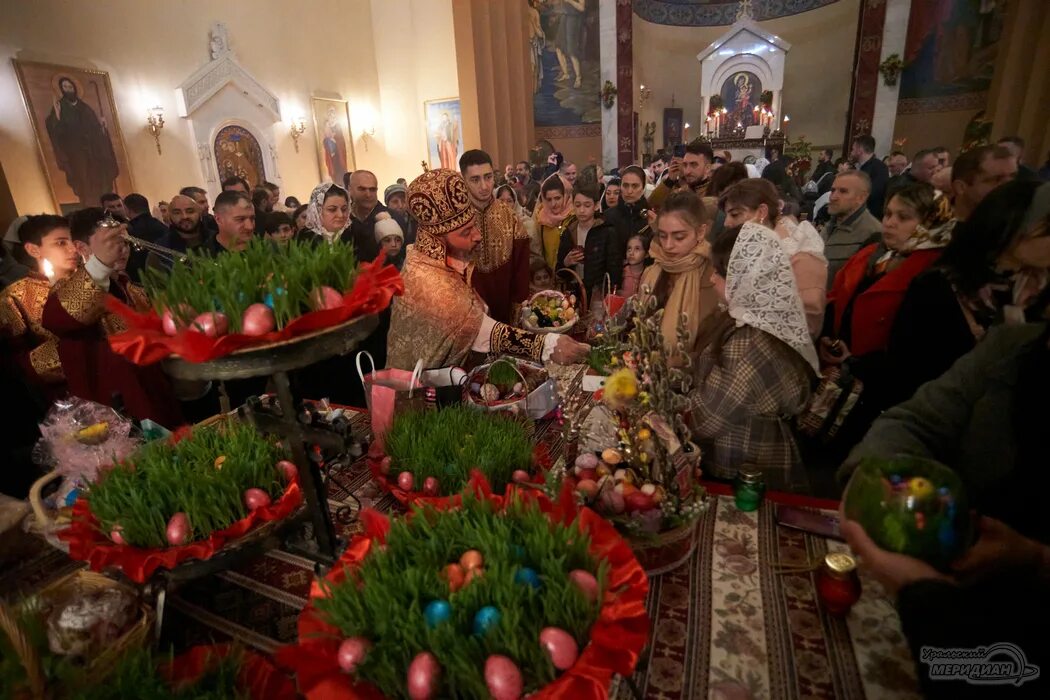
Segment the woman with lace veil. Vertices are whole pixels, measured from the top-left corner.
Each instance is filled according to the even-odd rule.
[[[817,353],[810,337],[790,261],[776,233],[754,221],[725,231],[711,249],[711,281],[724,306],[704,323],[699,334],[700,353],[696,361],[696,385],[689,395],[688,423],[694,440],[704,452],[704,472],[717,478],[730,479],[744,466],[762,469],[769,487],[782,490],[803,490],[807,484],[790,423],[807,405],[818,369]]]
[[[818,337],[824,322],[825,311],[828,262],[824,254],[824,242],[817,230],[807,222],[800,222],[781,213],[781,201],[776,187],[770,181],[761,179],[744,179],[732,185],[720,195],[719,206],[725,214],[724,228],[738,227],[747,221],[753,221],[775,231],[790,261],[796,280],[806,316],[809,331],[813,337]]]
[[[306,206],[305,225],[296,235],[297,240],[303,241],[331,243],[340,239],[350,226],[349,207],[349,194],[341,187],[330,182],[320,184],[313,190]]]

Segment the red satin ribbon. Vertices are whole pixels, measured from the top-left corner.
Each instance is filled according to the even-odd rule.
[[[268,659],[252,651],[244,650],[242,664],[238,677],[238,685],[240,690],[248,692],[248,696],[254,700],[291,700],[297,697],[294,684],[285,672],[280,670]],[[175,689],[193,685],[217,662],[229,655],[232,647],[228,644],[194,646],[167,664],[160,665],[159,670],[162,675]]]
[[[579,509],[568,490],[554,503],[533,490],[518,490],[522,499],[535,502],[554,522],[571,522],[578,514],[581,529],[591,536],[591,555],[610,562],[609,577],[599,617],[590,632],[590,641],[573,666],[556,680],[529,697],[562,700],[599,700],[606,698],[613,674],[631,675],[648,637],[650,623],[644,605],[648,589],[648,579],[629,547],[611,524],[589,509]],[[309,700],[378,700],[384,697],[376,688],[365,682],[353,682],[352,677],[339,669],[336,655],[342,636],[336,627],[324,621],[311,601],[301,613],[298,625],[299,643],[277,650],[277,664],[296,672],[299,689]],[[339,584],[366,558],[374,541],[383,542],[390,525],[387,517],[367,508],[361,516],[365,534],[357,535],[325,579],[331,584]],[[325,595],[318,581],[311,586],[310,601]],[[502,509],[507,504],[503,498],[490,493],[482,495]],[[438,510],[452,510],[458,503],[434,504]]]
[[[390,474],[383,475],[381,469],[381,461],[386,456],[374,441],[366,457],[366,463],[380,489],[392,495],[398,502],[407,507],[417,504],[439,507],[451,505],[457,507],[462,503],[461,493],[469,492],[479,496],[483,493],[498,499],[506,499],[514,488],[514,484],[508,484],[502,497],[493,495],[488,479],[477,469],[471,470],[468,480],[459,494],[448,496],[425,496],[422,491],[405,491],[391,481]],[[552,465],[549,448],[546,444],[540,443],[533,448],[533,463],[539,468],[529,481],[540,486],[545,482],[544,475]]]
[[[180,563],[192,558],[204,560],[214,555],[225,543],[243,536],[263,523],[283,519],[292,514],[304,501],[296,474],[277,501],[249,512],[247,516],[222,530],[214,532],[206,539],[193,542],[189,544],[161,549],[148,549],[116,544],[100,529],[99,522],[91,512],[88,500],[84,497],[78,498],[73,507],[71,525],[57,534],[60,539],[69,543],[70,558],[87,562],[92,570],[101,571],[108,567],[118,567],[130,580],[142,584],[159,568],[171,569]]]
[[[356,317],[380,312],[389,305],[393,296],[404,294],[404,284],[399,272],[393,265],[384,265],[381,258],[369,263],[362,264],[352,289],[344,295],[342,307],[309,312],[293,320],[281,330],[258,336],[231,334],[213,338],[191,329],[184,329],[173,337],[163,333],[161,317],[153,310],[143,313],[138,313],[111,295],[106,298],[107,309],[124,320],[129,330],[108,337],[112,349],[135,364],[148,365],[175,354],[191,362],[204,362],[253,346],[283,341],[337,325]]]

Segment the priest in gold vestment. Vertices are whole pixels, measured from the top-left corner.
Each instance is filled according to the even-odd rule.
[[[410,369],[422,358],[424,370],[466,365],[472,353],[512,354],[540,361],[549,359],[565,364],[581,361],[590,348],[564,335],[531,333],[496,321],[487,314],[487,308],[470,283],[475,268],[471,258],[482,237],[476,221],[476,210],[470,201],[465,183],[458,172],[439,169],[426,172],[409,185],[408,208],[419,224],[416,243],[408,247],[402,275],[405,283],[405,294],[394,300],[388,342],[387,367]]]

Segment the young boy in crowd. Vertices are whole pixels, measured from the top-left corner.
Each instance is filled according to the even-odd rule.
[[[404,242],[404,233],[399,223],[388,214],[380,213],[377,217],[374,233],[381,250],[385,255],[387,263],[394,265],[399,271],[402,267],[405,259]]]
[[[629,297],[637,293],[640,280],[645,267],[646,253],[644,240],[642,236],[636,235],[628,239],[626,253],[626,263],[623,268],[622,288],[621,295],[625,297]]]
[[[53,281],[66,279],[75,273],[80,263],[80,258],[71,235],[69,222],[65,217],[52,215],[36,215],[28,217],[17,231],[27,259],[36,264],[29,275],[15,282],[0,292],[0,332],[6,341],[7,357],[21,372],[27,384],[39,392],[42,401],[49,403],[65,392],[65,379],[58,351],[58,339],[42,323],[44,309]]]
[[[262,222],[261,229],[265,238],[279,245],[285,244],[294,237],[295,231],[292,219],[288,213],[275,211],[268,214],[262,217]]]
[[[596,183],[586,183],[577,188],[573,197],[575,220],[570,223],[562,234],[559,242],[557,270],[573,269],[582,280],[587,296],[601,295],[607,274],[612,287],[621,285],[623,250],[617,246],[618,237],[615,227],[605,222],[598,208],[600,194]]]

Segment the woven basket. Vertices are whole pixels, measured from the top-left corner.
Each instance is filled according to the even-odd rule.
[[[625,539],[629,544],[636,557],[648,576],[653,577],[673,571],[689,560],[696,548],[699,519],[678,528],[645,538],[627,535]]]
[[[553,333],[564,334],[571,330],[578,320],[578,316],[571,321],[564,323],[559,326],[549,327],[542,327],[530,323],[528,319],[531,309],[533,301],[542,297],[553,297],[561,299],[566,299],[569,297],[561,292],[551,290],[547,290],[536,293],[522,305],[521,314],[522,327],[529,331],[542,334]]]
[[[101,681],[111,672],[124,654],[147,645],[154,618],[153,610],[140,600],[138,619],[124,634],[87,662],[84,671],[86,680],[92,682]],[[0,630],[7,635],[27,674],[28,694],[24,697],[36,699],[45,697],[45,681],[39,651],[32,647],[26,634],[19,624],[17,613],[0,601]],[[112,588],[121,588],[137,596],[135,589],[100,574],[86,570],[79,570],[54,582],[39,592],[40,597],[56,597],[92,593]]]

